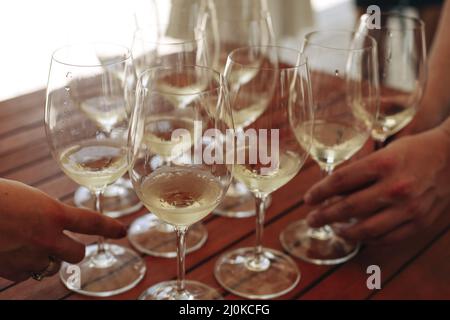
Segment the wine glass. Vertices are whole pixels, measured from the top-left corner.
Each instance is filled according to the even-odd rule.
[[[293,289],[299,281],[300,273],[295,262],[288,256],[278,251],[263,247],[262,239],[266,206],[264,201],[270,194],[283,186],[298,174],[308,155],[309,146],[301,145],[295,137],[295,131],[288,125],[292,112],[299,123],[307,123],[313,119],[311,92],[306,61],[299,51],[275,46],[253,46],[234,50],[229,56],[225,70],[225,76],[230,83],[230,99],[232,106],[250,99],[254,101],[266,92],[271,92],[271,101],[265,110],[255,121],[238,131],[236,144],[237,160],[233,176],[243,183],[253,194],[257,208],[256,227],[256,243],[255,247],[237,249],[222,255],[216,263],[214,272],[217,280],[227,290],[237,295],[252,299],[271,299],[282,295]],[[252,72],[253,78],[244,85],[233,74],[238,73],[244,74]]]
[[[215,1],[215,7],[211,14],[212,20],[208,35],[209,45],[214,47],[209,51],[214,53],[213,67],[223,73],[228,55],[235,49],[247,46],[260,46],[275,45],[275,40],[271,17],[266,0],[230,0],[228,1]],[[234,179],[229,189],[227,196],[214,212],[225,217],[243,218],[255,215],[255,204],[251,193],[244,184]],[[246,126],[256,119],[264,110],[267,106],[262,98],[259,104],[250,104],[252,105],[241,104],[233,110],[234,123],[237,130]],[[239,76],[241,81],[247,81],[251,80],[252,72]],[[268,206],[270,203],[270,195],[266,200]]]
[[[303,52],[307,57],[310,69],[315,111],[314,121],[297,124],[293,123],[300,143],[309,143],[310,139],[311,127],[313,127],[312,136],[313,141],[310,154],[320,167],[323,175],[331,175],[335,167],[349,159],[362,148],[370,136],[377,114],[379,102],[379,90],[376,55],[376,41],[372,37],[351,32],[329,31],[310,32],[305,38],[303,44]],[[357,254],[359,247],[359,243],[342,239],[335,234],[331,226],[326,226],[316,229],[310,228],[305,220],[301,220],[287,227],[280,235],[280,240],[285,250],[294,256],[315,264],[324,265],[331,265],[345,262]]]
[[[52,56],[48,83],[45,116],[45,126],[47,138],[53,157],[66,175],[77,183],[89,189],[95,201],[95,210],[102,213],[102,196],[105,189],[124,174],[130,168],[127,159],[128,135],[136,78],[130,50],[118,45],[103,43],[67,46],[55,51]],[[64,262],[59,273],[64,284],[71,290],[86,295],[103,297],[121,293],[134,287],[145,275],[146,267],[141,257],[128,248],[113,244],[107,244],[101,237],[97,244],[87,245],[85,258],[75,266]],[[80,277],[73,277],[75,271]]]
[[[196,223],[213,211],[223,198],[231,181],[232,173],[232,164],[210,155],[222,150],[228,129],[233,129],[233,123],[223,78],[220,74],[206,67],[177,65],[172,67],[157,67],[149,69],[140,75],[137,91],[137,100],[132,129],[130,157],[132,161],[130,176],[136,191],[143,204],[163,221],[173,226],[177,236],[178,280],[159,283],[146,290],[139,298],[149,300],[217,299],[222,298],[216,290],[198,282],[185,280],[185,260],[186,232],[190,226]],[[166,134],[171,139],[161,142],[160,128],[167,126],[167,116],[177,116],[182,125],[170,127]],[[190,102],[180,109],[177,104],[173,104],[173,100],[184,96]],[[177,87],[177,91],[166,88]],[[168,153],[172,154],[168,161]]]
[[[380,85],[380,113],[371,135],[376,142],[377,148],[381,148],[387,139],[401,130],[411,122],[417,112],[423,93],[427,76],[426,69],[426,56],[425,29],[424,22],[419,19],[405,16],[395,13],[381,13],[380,18],[380,28],[372,28],[369,23],[371,18],[366,14],[361,17],[357,32],[375,37],[378,44],[378,70]]]
[[[163,66],[169,67],[174,66],[192,65],[207,66],[209,58],[204,33],[194,26],[180,28],[176,24],[166,25],[160,24],[152,27],[139,29],[135,32],[132,49],[136,69],[139,75],[150,67]],[[176,257],[176,237],[174,227],[160,220],[155,214],[149,213],[134,220],[130,227],[128,234],[129,240],[138,251],[154,256],[170,258]],[[156,123],[155,130],[158,130],[157,136],[161,147],[160,157],[164,157],[164,161],[170,161],[172,144],[170,140],[170,132],[179,128],[191,129],[191,121],[184,121],[182,114],[185,107],[190,104],[190,100],[195,99],[195,95],[189,95],[189,90],[196,92],[203,89],[195,86],[199,83],[194,83],[192,87],[187,86],[179,87],[162,83],[158,86],[165,85],[164,91],[174,93],[168,96],[173,104],[174,112],[163,115],[159,114],[152,115],[152,121]],[[206,228],[199,222],[191,227],[186,235],[187,253],[198,249],[206,242],[208,234]]]

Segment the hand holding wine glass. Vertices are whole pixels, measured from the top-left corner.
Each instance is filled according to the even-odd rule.
[[[448,183],[450,176],[450,137],[449,132],[450,122],[448,120],[441,125],[431,130],[394,141],[386,147],[339,170],[311,188],[304,199],[307,203],[313,205],[334,197],[339,196],[341,200],[326,208],[322,208],[308,219],[312,227],[320,227],[328,223],[334,223],[354,218],[359,221],[353,225],[344,225],[335,231],[349,241],[362,241],[369,244],[378,245],[394,244],[430,227],[439,217],[448,213],[450,189]]]
[[[323,180],[308,192],[307,202],[313,204],[339,195],[342,201],[317,213],[312,223],[316,228],[325,223],[340,221],[344,212],[349,217],[354,217],[359,220],[357,224],[338,230],[341,236],[349,239],[363,241],[370,244],[393,244],[428,229],[434,221],[448,213],[449,185],[449,153],[450,121],[445,119],[448,115],[449,92],[446,88],[449,76],[448,56],[450,47],[448,39],[450,5],[448,1],[443,10],[442,20],[428,64],[430,72],[423,103],[414,121],[418,121],[413,128],[423,132],[393,140],[387,147],[344,168],[337,170],[336,175]],[[341,210],[343,205],[352,210]]]

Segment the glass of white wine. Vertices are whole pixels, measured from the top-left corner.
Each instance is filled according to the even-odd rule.
[[[294,129],[300,143],[309,144],[312,138],[311,156],[319,165],[324,176],[332,174],[335,167],[349,159],[363,147],[369,138],[377,115],[379,103],[379,89],[376,58],[376,41],[372,37],[350,32],[320,31],[307,34],[303,43],[303,52],[308,59],[311,75],[311,85],[313,89],[314,111],[314,121],[300,123],[295,117],[291,118],[291,125]],[[322,265],[330,265],[344,262],[356,255],[359,248],[359,243],[344,240],[336,235],[331,226],[326,226],[316,229],[310,228],[304,219],[290,225],[281,233],[280,238],[283,247],[292,255],[312,263]]]
[[[251,103],[268,92],[272,93],[270,103],[256,120],[237,131],[237,140],[236,145],[237,161],[234,172],[234,177],[244,184],[253,194],[257,209],[256,222],[256,247],[242,248],[226,253],[219,258],[215,267],[215,277],[224,288],[237,295],[252,299],[271,299],[282,295],[293,289],[300,280],[300,273],[295,262],[287,255],[279,251],[263,247],[262,242],[266,207],[265,200],[273,192],[285,185],[298,174],[308,155],[309,145],[300,144],[296,139],[294,130],[289,125],[290,114],[294,111],[299,123],[307,123],[313,120],[311,92],[306,61],[299,51],[275,46],[252,46],[234,50],[229,56],[224,75],[230,83],[231,90],[230,97],[232,108],[241,103]],[[241,82],[231,83],[235,78],[231,76],[237,72],[244,74],[248,69],[254,74],[254,78],[243,86]]]
[[[360,18],[358,32],[374,37],[377,41],[378,47],[378,70],[380,85],[380,110],[378,118],[372,132],[372,137],[376,142],[377,148],[381,148],[387,139],[397,133],[409,124],[416,114],[423,95],[427,75],[426,68],[426,50],[424,22],[419,19],[395,13],[381,13],[380,18],[380,28],[370,28],[370,17],[366,14]]]
[[[149,300],[221,299],[220,294],[216,290],[198,282],[185,280],[185,267],[186,233],[189,227],[198,222],[212,212],[223,199],[231,181],[233,165],[231,161],[225,161],[226,153],[222,152],[228,129],[233,129],[233,122],[224,79],[220,74],[206,67],[194,66],[153,67],[141,74],[138,84],[136,109],[132,123],[130,158],[132,165],[129,173],[136,191],[145,206],[160,219],[175,228],[177,240],[178,280],[159,283],[149,288],[139,298]],[[181,110],[175,112],[172,95],[189,96],[189,103]],[[179,127],[167,126],[167,115],[179,114],[179,121],[189,125]],[[160,128],[167,128],[168,139],[162,142]],[[183,87],[198,88],[196,92],[185,93]],[[165,89],[172,86],[180,88],[177,94],[172,90]],[[225,156],[215,158],[219,153]],[[148,122],[150,116],[152,121]]]
[[[93,44],[67,46],[55,51],[52,57],[48,82],[45,116],[45,126],[47,138],[52,154],[65,174],[79,184],[89,189],[95,201],[95,210],[102,213],[102,195],[106,187],[114,182],[128,170],[129,166],[127,159],[128,143],[128,134],[136,77],[130,50],[119,45],[97,43]],[[107,244],[101,237],[97,244],[87,246],[85,259],[75,266],[79,271],[79,283],[73,279],[74,266],[64,262],[60,271],[60,276],[64,284],[70,289],[79,293],[92,296],[109,296],[123,292],[135,286],[144,277],[146,266],[141,257],[128,248],[113,244]]]
[[[209,57],[203,31],[193,25],[186,26],[173,23],[169,25],[161,24],[138,29],[135,31],[132,49],[135,67],[139,74],[151,67],[162,66],[177,66],[192,65],[207,66]],[[152,148],[157,148],[160,158],[170,162],[173,148],[178,146],[170,140],[172,130],[185,129],[192,133],[194,127],[189,108],[185,108],[197,97],[194,93],[204,90],[206,83],[198,82],[193,82],[190,86],[184,85],[179,86],[170,82],[157,82],[158,90],[169,93],[165,98],[172,103],[166,106],[167,110],[163,113],[147,114],[146,119],[146,126],[153,126],[152,135],[148,135],[147,139],[153,139]],[[174,228],[160,219],[152,212],[141,216],[132,222],[128,234],[129,241],[139,251],[149,255],[170,258],[176,258],[176,236]],[[199,222],[191,227],[186,235],[187,253],[197,250],[206,242],[208,235],[206,228]],[[185,143],[185,148],[190,148],[193,140]],[[177,78],[182,79],[182,73]]]
[[[233,0],[221,1],[214,1],[215,11],[211,11],[211,23],[208,32],[208,45],[214,47],[209,51],[214,52],[212,64],[215,69],[223,73],[225,68],[228,56],[235,49],[247,46],[267,46],[276,44],[271,17],[266,0]],[[234,180],[229,189],[227,196],[214,212],[219,215],[235,218],[243,218],[255,215],[255,206],[252,194],[242,182]],[[256,102],[246,104],[242,103],[235,106],[233,112],[235,126],[237,130],[246,127],[258,118],[264,111],[268,104],[267,100],[262,97]],[[229,75],[233,86],[242,85],[254,78],[258,65],[261,61],[253,60],[254,68],[249,68]],[[266,200],[266,206],[270,205],[270,195]]]

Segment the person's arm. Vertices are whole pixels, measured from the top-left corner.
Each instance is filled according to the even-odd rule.
[[[427,130],[436,126],[443,122],[450,114],[450,22],[450,0],[447,0],[443,7],[438,29],[429,57],[428,64],[428,78],[426,87],[419,111],[411,125],[405,130],[408,134],[421,132]]]
[[[87,234],[96,234],[111,238],[119,238],[126,235],[126,228],[119,222],[95,212],[89,210],[72,207],[53,199],[39,190],[18,182],[0,178],[0,277],[6,278],[13,281],[21,281],[30,277],[33,272],[39,273],[46,269],[49,265],[51,257],[55,259],[58,265],[60,261],[66,261],[70,263],[77,263],[83,259],[85,252],[85,246],[65,234],[64,230]],[[52,268],[53,273],[57,272],[58,268]]]
[[[312,205],[318,205],[336,196],[343,197],[327,207],[321,207],[308,215],[308,222],[313,228],[337,222],[346,222],[355,217],[357,224],[336,229],[337,233],[345,238],[380,244],[395,242],[410,236],[433,223],[441,214],[450,212],[450,118],[439,126],[431,130],[394,141],[385,148],[338,170],[312,187],[305,196],[305,203]]]

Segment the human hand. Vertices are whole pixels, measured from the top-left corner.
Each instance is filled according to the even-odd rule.
[[[53,199],[39,190],[18,182],[0,179],[0,276],[13,281],[22,281],[30,277],[33,272],[42,272],[48,268],[51,256],[55,259],[57,264],[48,275],[58,272],[59,261],[66,261],[70,263],[76,263],[82,260],[85,254],[85,246],[62,232],[66,230],[86,234],[94,234],[112,238],[120,238],[126,235],[126,228],[121,223],[93,211],[71,207]]]
[[[323,208],[318,209],[310,213],[308,217],[308,223],[313,227],[317,227],[338,222],[348,222],[351,218],[356,218],[356,224],[338,227],[335,231],[344,238],[351,240],[357,240],[379,244],[383,244],[395,242],[410,236],[433,223],[448,207],[450,203],[450,132],[441,126],[432,130],[413,136],[407,137],[394,141],[385,148],[338,170],[312,187],[305,196],[305,203],[314,205],[336,196],[342,196],[339,200]]]
[[[445,110],[443,111],[435,106],[435,101],[429,101],[429,99],[424,99],[421,104],[418,111],[411,122],[407,126],[397,133],[395,134],[394,139],[398,139],[402,137],[420,133],[434,128],[439,126],[446,119],[446,115]]]

